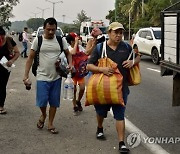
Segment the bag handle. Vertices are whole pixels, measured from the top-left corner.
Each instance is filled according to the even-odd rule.
[[[103,44],[102,52],[101,57],[102,58],[107,57],[106,48],[106,41],[104,41]]]
[[[133,53],[133,66],[134,64],[135,58],[135,54],[134,50],[132,50],[127,60],[131,60],[130,59]]]

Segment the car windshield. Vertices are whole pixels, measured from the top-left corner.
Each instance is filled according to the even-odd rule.
[[[153,31],[154,33],[155,38],[157,39],[161,39],[161,31]]]

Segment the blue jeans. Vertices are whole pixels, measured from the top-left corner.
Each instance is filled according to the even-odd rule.
[[[27,42],[22,42],[23,48],[24,48],[21,54],[23,55],[24,53],[24,57],[27,56]]]

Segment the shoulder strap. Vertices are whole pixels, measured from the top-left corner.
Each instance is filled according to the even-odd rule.
[[[61,36],[56,36],[56,38],[60,46],[61,50],[61,52],[64,51],[63,45],[62,38]]]
[[[103,43],[98,43],[97,46],[97,51],[100,57],[101,50],[102,52]]]
[[[124,42],[128,50],[129,50],[129,46],[128,43]]]
[[[42,43],[42,35],[40,36],[38,36],[38,47],[37,52],[40,52],[40,50]]]
[[[36,53],[35,60],[37,64],[38,67],[39,64],[39,54],[42,43],[42,36],[38,36],[38,47]]]

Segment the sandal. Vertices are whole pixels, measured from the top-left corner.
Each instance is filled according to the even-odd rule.
[[[54,128],[48,128],[48,131],[53,134],[58,134],[58,131]]]
[[[45,121],[42,121],[42,115],[41,115],[39,120],[37,124],[37,128],[42,129],[44,126]]]
[[[44,122],[39,119],[38,123],[37,124],[37,128],[42,129],[44,126]]]
[[[0,114],[6,114],[8,112],[4,109],[1,109],[0,112]]]

